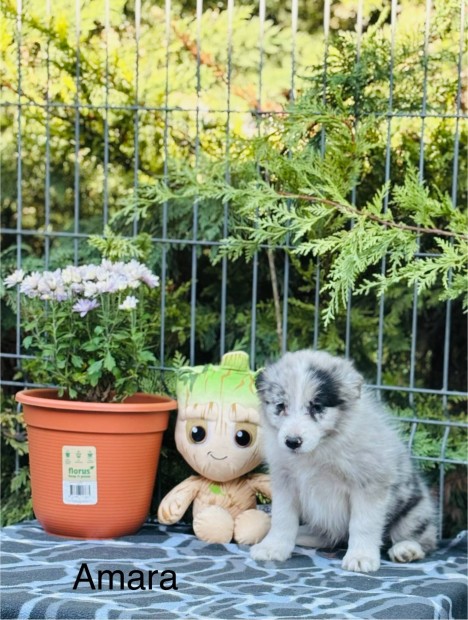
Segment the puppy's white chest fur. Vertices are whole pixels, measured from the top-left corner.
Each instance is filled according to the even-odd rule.
[[[349,526],[350,512],[349,489],[343,479],[332,471],[327,471],[322,468],[311,467],[310,463],[299,463],[303,459],[297,458],[297,475],[292,485],[298,506],[301,522],[312,532],[325,538],[330,545],[347,540]]]

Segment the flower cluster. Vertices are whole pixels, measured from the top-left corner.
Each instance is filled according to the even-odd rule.
[[[67,266],[66,268],[53,271],[35,272],[26,277],[23,270],[18,270],[5,279],[5,286],[10,287],[20,284],[20,291],[30,297],[39,297],[44,300],[55,299],[59,301],[66,299],[77,293],[90,298],[95,297],[102,293],[110,293],[124,290],[128,288],[136,289],[143,283],[152,288],[159,284],[159,279],[144,265],[135,260],[126,263],[103,260],[100,265]]]
[[[20,292],[30,298],[38,298],[45,301],[64,301],[72,299],[77,300],[73,307],[74,312],[79,312],[82,317],[91,310],[99,306],[97,299],[101,294],[122,292],[131,289],[136,289],[143,284],[151,288],[159,286],[159,278],[155,275],[144,265],[135,260],[126,263],[103,260],[100,265],[69,266],[54,271],[36,272],[26,275],[21,269],[16,271],[5,279],[4,283],[9,288],[19,285]],[[119,308],[125,310],[135,309],[138,301],[134,296],[129,295]]]
[[[137,260],[113,262],[105,259],[98,265],[69,266],[51,271],[26,273],[20,268],[4,280],[6,288],[18,287],[22,301],[20,307],[25,335],[22,347],[34,354],[22,367],[32,373],[36,382],[57,385],[61,394],[73,399],[102,402],[109,400],[120,401],[138,390],[142,379],[156,361],[152,351],[158,318],[151,306],[152,290],[159,285],[159,278]],[[16,305],[16,297],[11,294],[9,298],[12,305]]]

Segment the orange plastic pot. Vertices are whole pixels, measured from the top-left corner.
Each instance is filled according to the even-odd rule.
[[[177,402],[167,397],[138,393],[121,403],[91,403],[58,398],[56,389],[32,389],[18,392],[15,399],[22,404],[28,433],[33,508],[37,519],[44,529],[51,534],[76,538],[110,538],[136,533],[147,517],[153,492],[163,434],[168,425],[169,412],[177,407]]]

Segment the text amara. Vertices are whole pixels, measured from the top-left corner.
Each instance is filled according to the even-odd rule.
[[[163,590],[178,590],[176,579],[176,573],[171,570],[164,570],[160,573],[156,570],[143,571],[138,569],[131,570],[127,575],[121,570],[97,570],[97,576],[93,577],[87,563],[82,563],[72,589],[76,590],[80,584],[86,585],[93,590],[110,589],[108,590],[118,589],[122,590],[126,589],[131,590],[152,590],[156,588]]]

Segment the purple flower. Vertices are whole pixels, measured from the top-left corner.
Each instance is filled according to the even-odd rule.
[[[100,305],[94,298],[93,300],[87,299],[81,299],[75,303],[72,308],[74,312],[80,312],[80,317],[84,317],[88,312],[96,308]]]

